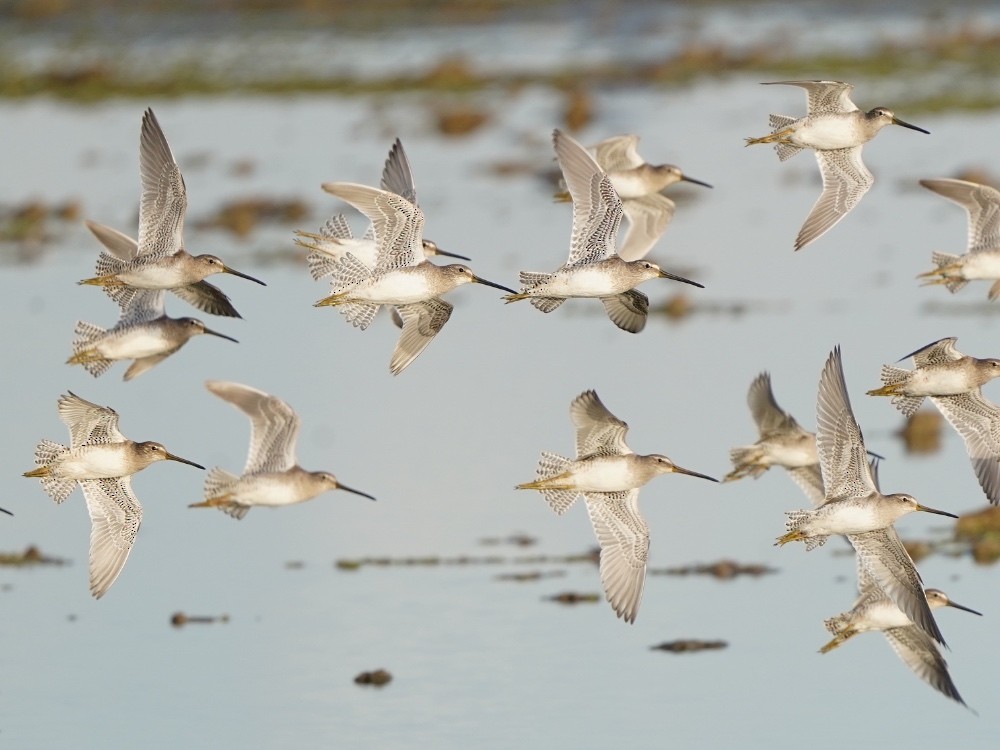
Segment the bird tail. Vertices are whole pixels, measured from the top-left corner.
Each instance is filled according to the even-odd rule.
[[[840,614],[825,620],[824,625],[828,631],[833,635],[839,635],[850,626],[850,616],[846,613]]]
[[[76,337],[72,343],[73,355],[67,360],[67,364],[81,364],[89,373],[95,377],[102,375],[112,364],[112,360],[100,357],[93,349],[93,343],[106,333],[106,329],[100,327],[94,324],[82,321],[78,321],[74,330]]]
[[[28,477],[39,478],[45,492],[58,503],[62,502],[72,493],[76,486],[76,480],[51,476],[48,467],[52,462],[69,451],[67,447],[48,440],[42,440],[35,449],[35,461],[39,467],[24,474]]]
[[[777,544],[780,545],[793,541],[804,541],[807,551],[826,543],[827,535],[822,535],[808,536],[803,532],[802,527],[812,518],[812,511],[799,510],[795,511],[785,512],[788,519],[786,522],[786,534],[779,538]]]
[[[958,262],[961,256],[936,251],[932,253],[932,262],[938,267],[934,270],[920,276],[938,276],[927,283],[944,285],[951,293],[955,293],[966,286],[967,280],[960,278],[949,273]]]
[[[757,445],[734,447],[730,452],[730,458],[734,468],[722,481],[736,481],[746,476],[757,478],[770,468],[761,462],[763,455],[763,449]]]
[[[891,396],[892,403],[907,417],[912,416],[924,401],[922,396],[908,396],[898,393],[899,385],[908,379],[911,373],[910,371],[890,365],[883,365],[881,371],[881,378],[883,382],[883,387],[869,392],[869,395],[880,395]]]
[[[564,473],[572,460],[557,454],[543,451],[536,471],[536,475],[539,481],[555,477]],[[566,512],[575,501],[579,493],[570,490],[542,489],[541,491],[546,500],[555,512],[560,515]]]
[[[204,486],[204,497],[208,500],[227,495],[234,484],[238,481],[239,477],[219,467],[215,467],[207,475]]]

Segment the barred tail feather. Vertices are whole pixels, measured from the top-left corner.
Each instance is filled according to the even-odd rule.
[[[38,477],[45,492],[58,503],[62,502],[72,493],[76,486],[76,480],[49,476]],[[49,465],[61,456],[69,452],[67,447],[49,440],[42,440],[35,449],[35,463],[41,467]]]
[[[763,453],[762,449],[757,445],[734,447],[730,452],[730,459],[734,467],[733,471],[725,478],[728,482],[748,475],[757,478],[768,470],[769,466],[760,463]]]
[[[547,282],[553,278],[554,274],[537,272],[520,271],[519,278],[521,284],[525,290],[531,289]]]
[[[364,330],[369,326],[380,308],[381,305],[363,302],[348,302],[338,306],[340,311],[349,322],[354,326]]]
[[[540,480],[545,479],[562,474],[571,463],[571,459],[549,452],[543,452],[536,470],[536,477]],[[579,493],[567,490],[542,490],[542,494],[555,512],[561,515],[569,509],[577,498]]]
[[[850,625],[850,617],[846,614],[839,614],[824,621],[824,625],[829,632],[833,635],[838,635]]]
[[[802,532],[802,527],[811,519],[812,511],[799,510],[786,512],[787,520],[785,524],[787,533]],[[827,539],[827,535],[818,535],[814,536],[804,536],[800,539],[805,543],[806,549],[808,551],[820,546],[824,545]]]
[[[941,252],[934,252],[932,255],[932,261],[939,269],[943,269],[953,265],[959,261],[960,256]],[[946,276],[942,285],[946,287],[951,293],[955,293],[965,287],[968,281],[959,277]],[[994,298],[991,295],[990,299]]]
[[[891,403],[907,417],[912,416],[921,405],[924,399],[922,396],[916,396],[896,395],[891,397]],[[882,365],[881,376],[884,386],[888,386],[905,381],[911,375],[911,371],[889,365]]]
[[[559,307],[565,300],[564,298],[548,297],[531,297],[529,302],[537,309],[544,313],[548,313],[553,311]]]
[[[204,486],[204,495],[207,500],[227,494],[231,488],[239,479],[239,477],[219,467],[214,467],[209,473],[206,478]]]

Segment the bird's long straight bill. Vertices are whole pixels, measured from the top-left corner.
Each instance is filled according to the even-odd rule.
[[[674,464],[672,471],[675,473],[679,473],[704,479],[714,482],[718,482],[719,480],[710,476],[706,475],[675,465]]]
[[[373,501],[377,501],[375,497],[367,493],[363,492],[342,484],[338,483],[337,488],[351,493],[365,497]]]
[[[661,269],[659,273],[659,277],[671,279],[701,288],[704,288],[704,285],[689,279],[668,272]]]
[[[466,256],[450,252],[437,248],[436,253],[438,255],[469,261],[472,259]]]
[[[256,278],[244,273],[235,270],[227,266],[225,266],[223,271],[224,273],[240,277],[251,281],[263,286],[266,286],[266,283]]]
[[[166,459],[173,461],[178,462],[192,466],[205,471],[205,467],[192,461],[186,459],[175,455],[170,453],[166,453]]]
[[[892,122],[897,125],[920,132],[926,134],[930,134],[930,131],[927,130],[912,124],[908,123],[897,118],[893,117]]]
[[[702,186],[708,188],[713,188],[713,186],[706,182],[684,175],[680,179],[683,181],[688,182]]]
[[[982,617],[982,613],[971,608],[956,603],[950,600],[946,606],[947,606],[978,615]],[[4,510],[1,507],[0,510]]]
[[[240,343],[234,338],[223,334],[207,328],[205,328],[204,333],[225,339],[235,343]]]
[[[916,510],[944,516],[957,519],[960,516],[948,512],[936,509],[930,508],[919,504],[916,506]]]
[[[473,282],[481,284],[505,291],[511,294],[516,294],[518,293],[514,290],[493,282],[484,279],[477,276],[473,277]]]

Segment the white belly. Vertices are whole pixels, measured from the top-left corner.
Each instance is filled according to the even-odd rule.
[[[75,449],[64,455],[52,468],[54,474],[60,477],[82,480],[120,477],[134,473],[126,467],[122,450],[123,443],[111,443],[107,444],[86,446]]]
[[[868,630],[884,630],[899,627],[907,627],[914,623],[894,604],[888,600],[881,600],[865,609],[864,616],[856,626],[859,631]]]
[[[284,506],[306,501],[322,493],[326,488],[309,487],[290,481],[288,476],[284,471],[241,478],[230,490],[239,504],[253,506]]]
[[[555,277],[542,287],[538,287],[538,296],[593,298],[611,296],[621,293],[631,287],[625,286],[613,276],[608,274],[600,264],[593,264],[588,266],[563,268],[556,272]]]
[[[961,267],[961,277],[972,280],[983,279],[991,280],[1000,279],[1000,251],[987,251],[964,256],[965,260]]]
[[[142,289],[169,289],[193,283],[192,279],[182,276],[182,269],[176,264],[167,264],[161,265],[151,264],[149,265],[142,265],[118,274],[120,279],[129,286]]]
[[[808,117],[798,121],[791,126],[797,128],[791,138],[793,144],[802,147],[824,150],[848,148],[860,145],[870,139],[861,135],[859,131],[852,127],[853,118],[826,115],[815,118]]]
[[[350,298],[378,304],[408,304],[426,300],[436,295],[430,289],[427,277],[419,273],[413,273],[414,269],[402,269],[380,275],[371,282],[366,282],[355,287],[350,290]]]
[[[98,341],[95,347],[97,351],[103,358],[114,360],[143,358],[165,352],[177,346],[177,340],[168,340],[165,336],[165,331],[162,326],[145,324],[131,327],[119,332],[112,331],[104,338]]]
[[[938,368],[932,367],[917,370],[912,374],[906,388],[908,395],[919,396],[944,396],[961,394],[969,391],[971,383],[968,378],[968,374],[963,368]]]
[[[617,492],[633,489],[638,485],[630,470],[630,465],[626,458],[621,456],[603,456],[574,463],[571,468],[573,488],[582,492]]]
[[[872,506],[863,506],[843,502],[821,506],[816,510],[808,525],[810,533],[827,535],[836,534],[858,534],[886,527],[885,522],[878,519]]]

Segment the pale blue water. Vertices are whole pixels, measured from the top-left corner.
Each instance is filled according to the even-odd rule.
[[[813,552],[772,546],[788,510],[806,505],[796,486],[779,474],[722,486],[684,477],[659,478],[642,491],[642,506],[652,531],[651,566],[662,567],[726,557],[778,567],[781,574],[755,580],[650,577],[636,625],[618,622],[605,603],[566,609],[540,599],[564,589],[599,591],[597,569],[572,565],[565,576],[522,585],[493,580],[510,566],[334,570],[340,556],[524,553],[534,550],[480,547],[476,540],[520,530],[540,537],[538,551],[561,555],[588,549],[594,539],[582,506],[556,518],[538,495],[511,489],[532,476],[539,450],[572,451],[568,402],[589,387],[632,426],[629,443],[639,452],[664,452],[682,465],[721,477],[730,447],[755,439],[744,392],[759,370],[771,370],[778,402],[813,427],[816,381],[830,348],[842,344],[849,390],[872,449],[884,454],[882,486],[959,513],[984,504],[959,438],[948,431],[942,453],[920,460],[907,457],[891,434],[902,421],[887,401],[867,398],[881,364],[947,334],[972,355],[996,355],[997,315],[934,315],[925,306],[985,300],[985,284],[957,296],[916,286],[933,250],[964,248],[963,212],[915,185],[917,180],[991,162],[1000,115],[904,118],[932,130],[931,137],[893,128],[865,150],[877,184],[848,218],[810,248],[793,254],[792,241],[818,191],[815,163],[808,154],[782,165],[768,148],[744,149],[742,137],[765,133],[768,112],[801,112],[802,94],[736,78],[680,91],[627,90],[598,95],[599,119],[580,137],[587,143],[621,131],[639,132],[647,158],[673,162],[717,187],[684,204],[655,254],[669,268],[706,284],[690,296],[707,304],[752,303],[746,316],[697,315],[676,326],[657,318],[637,337],[615,330],[596,302],[570,302],[547,317],[524,304],[504,307],[494,290],[473,286],[451,295],[457,311],[437,340],[397,379],[387,373],[396,330],[383,318],[364,334],[310,304],[326,293],[301,264],[259,265],[252,253],[291,246],[291,228],[263,229],[244,245],[219,232],[187,230],[192,252],[216,252],[269,286],[221,278],[245,321],[212,318],[208,325],[241,339],[238,345],[202,336],[142,378],[123,384],[120,365],[98,380],[66,364],[75,319],[112,325],[116,311],[100,292],[73,284],[91,273],[97,245],[82,226],[70,226],[37,265],[0,267],[3,290],[2,504],[17,514],[0,520],[5,550],[32,544],[75,561],[68,569],[0,570],[4,687],[0,693],[0,735],[10,747],[595,747],[611,745],[692,747],[993,746],[1000,727],[992,707],[1000,655],[993,644],[997,570],[937,556],[919,564],[926,581],[986,615],[941,612],[953,678],[978,718],[917,681],[875,634],[821,657],[824,618],[848,608],[854,598],[853,561],[832,544]],[[495,124],[464,140],[444,141],[431,132],[426,101],[418,95],[371,101],[316,97],[120,102],[82,109],[39,101],[0,104],[0,201],[80,198],[87,217],[132,231],[138,184],[135,149],[143,106],[153,105],[179,160],[208,153],[205,166],[185,168],[192,226],[226,199],[244,195],[306,196],[316,211],[302,228],[313,229],[341,206],[317,188],[323,180],[376,181],[393,136],[404,139],[432,239],[471,258],[477,274],[511,286],[519,268],[552,269],[566,258],[571,215],[533,178],[494,178],[487,167],[498,159],[550,160],[549,134],[563,104],[547,90],[528,89],[493,101]],[[248,438],[247,420],[201,387],[206,378],[236,379],[287,398],[303,416],[299,461],[378,496],[377,504],[340,492],[283,511],[254,510],[243,522],[185,506],[201,497],[202,472],[178,464],[153,466],[133,481],[146,513],[131,559],[111,591],[97,603],[86,592],[87,518],[79,492],[59,507],[19,473],[29,469],[38,438],[66,439],[54,402],[67,389],[120,411],[122,430],[209,466],[242,467]],[[680,656],[647,651],[659,641],[689,637],[727,639],[728,650]],[[167,620],[174,611],[231,615],[229,624],[173,630]],[[396,676],[381,692],[356,687],[353,675],[382,665]],[[932,533],[944,524],[930,516],[900,521],[903,537]],[[685,288],[667,281],[643,287],[655,303]],[[248,157],[258,164],[250,178],[233,177],[229,166]],[[858,105],[889,104],[873,100],[859,80]],[[195,313],[171,300],[172,315]]]

